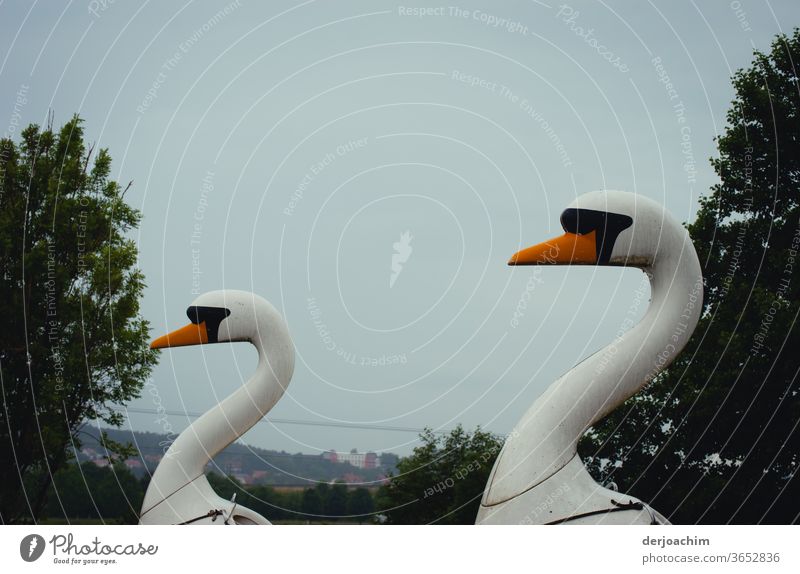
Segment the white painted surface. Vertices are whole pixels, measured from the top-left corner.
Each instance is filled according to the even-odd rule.
[[[599,210],[628,215],[633,218],[633,225],[618,236],[609,264],[639,267],[648,275],[651,285],[651,302],[645,317],[636,325],[605,348],[583,361],[553,383],[527,411],[507,440],[490,475],[476,523],[548,523],[603,509],[617,509],[613,501],[624,503],[637,500],[629,496],[605,489],[593,481],[577,455],[577,442],[586,429],[603,418],[640,390],[650,378],[667,366],[683,348],[697,324],[702,306],[702,275],[697,255],[687,231],[654,201],[626,192],[607,191],[588,193],[576,199],[570,207]],[[611,512],[580,520],[632,524],[652,521],[647,513],[632,510]],[[566,486],[566,492],[554,498],[554,493]],[[656,513],[657,521],[666,521]],[[536,511],[544,506],[546,511]]]
[[[214,520],[213,524],[235,523],[239,524],[256,523],[269,524],[268,520],[252,511],[216,495],[204,475],[205,464],[255,425],[280,400],[293,375],[295,352],[286,324],[276,309],[262,297],[243,291],[225,290],[207,293],[197,298],[191,306],[225,307],[232,313],[220,323],[218,343],[244,341],[252,343],[258,351],[258,365],[256,371],[244,385],[204,414],[178,436],[161,461],[154,474],[143,503],[140,524],[179,524],[196,518],[214,510],[222,510],[224,515]],[[213,523],[208,517],[193,524]]]

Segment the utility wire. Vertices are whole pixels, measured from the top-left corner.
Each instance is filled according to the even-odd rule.
[[[288,424],[292,425],[313,426],[337,428],[347,428],[365,430],[378,430],[398,432],[412,432],[416,434],[422,433],[425,429],[420,428],[384,425],[376,425],[328,421],[329,422],[292,419],[273,418],[261,419],[258,423]],[[123,413],[152,414],[165,414],[173,416],[183,416],[191,418],[197,418],[204,413],[186,411],[164,410],[149,409],[133,407],[118,410]],[[435,430],[433,434],[446,434],[446,432],[441,430]]]

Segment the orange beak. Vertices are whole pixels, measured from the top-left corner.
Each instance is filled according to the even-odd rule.
[[[535,265],[558,264],[588,265],[597,263],[596,231],[585,234],[564,233],[564,235],[522,250],[513,255],[507,265]]]
[[[198,324],[191,323],[168,334],[154,340],[150,345],[150,349],[155,349],[203,344],[208,343],[208,334],[204,320]]]

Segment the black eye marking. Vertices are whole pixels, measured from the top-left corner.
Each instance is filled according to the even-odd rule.
[[[218,340],[218,332],[221,321],[230,315],[231,311],[227,308],[199,306],[190,306],[187,310],[187,315],[193,324],[197,324],[205,322],[209,343],[216,343]]]
[[[588,209],[568,208],[561,214],[561,223],[564,230],[569,233],[586,234],[596,231],[597,264],[603,264],[608,263],[615,243],[620,233],[632,225],[633,219],[626,215]]]

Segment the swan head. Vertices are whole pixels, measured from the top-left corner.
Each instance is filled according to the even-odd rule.
[[[685,234],[685,230],[656,202],[636,194],[619,191],[596,191],[579,196],[562,212],[560,220],[565,233],[560,236],[520,251],[513,255],[509,261],[508,265],[604,265],[646,268],[653,266],[658,257],[659,246],[664,246],[667,236],[671,240],[675,233]]]
[[[190,323],[151,342],[150,348],[161,348],[243,341],[255,342],[263,336],[261,325],[270,324],[283,325],[283,320],[271,304],[259,296],[249,292],[232,290],[220,290],[202,294],[193,301],[186,310]]]

